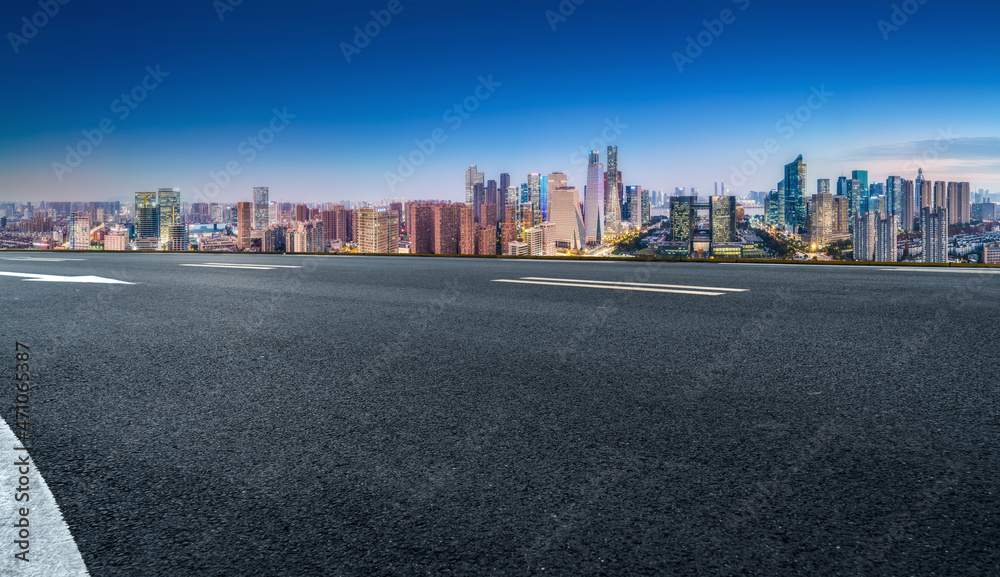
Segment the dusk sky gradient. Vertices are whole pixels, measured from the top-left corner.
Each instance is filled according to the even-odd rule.
[[[69,1],[28,42],[12,48],[10,33],[21,34],[23,21],[40,10],[37,1],[7,0],[0,7],[3,127],[0,133],[0,200],[129,200],[135,191],[179,186],[184,201],[248,201],[252,186],[270,186],[271,199],[306,202],[400,198],[463,200],[465,168],[474,163],[492,180],[507,171],[518,184],[531,172],[564,171],[583,192],[586,152],[611,121],[627,126],[615,138],[625,183],[671,192],[677,185],[711,194],[715,180],[724,179],[734,195],[774,188],[786,165],[802,153],[809,166],[809,193],[815,193],[816,178],[835,178],[854,169],[869,169],[874,183],[893,173],[912,179],[920,166],[931,180],[965,180],[1000,193],[1000,38],[996,3],[928,0],[885,38],[878,21],[891,21],[896,1],[795,2],[772,0],[718,0],[682,3],[584,0],[554,30],[545,12],[559,13],[560,1],[401,1],[403,10],[348,63],[341,49],[390,1],[243,0],[220,18],[213,0]],[[107,117],[116,128],[61,181],[52,167]],[[681,73],[673,58],[727,8],[736,18]],[[447,139],[393,191],[385,176],[438,128]],[[169,73],[124,120],[111,108],[116,99],[142,82],[148,66]],[[250,163],[239,144],[268,126],[277,108],[296,116]],[[474,94],[482,76],[500,84],[457,129],[444,112]],[[776,124],[822,88],[830,95],[792,135]],[[779,145],[740,187],[732,173],[770,138]],[[193,197],[234,160],[242,170],[215,197]],[[914,162],[937,142],[939,158]]]

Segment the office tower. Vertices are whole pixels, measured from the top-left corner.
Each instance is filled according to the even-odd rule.
[[[357,209],[358,247],[358,252],[364,254],[392,254],[398,252],[398,215],[393,211],[383,208],[369,207]]]
[[[456,207],[458,214],[459,255],[476,255],[477,227],[475,220],[474,207],[459,203]]]
[[[491,203],[495,205],[499,204],[498,192],[497,183],[495,180],[490,180],[486,182],[485,190],[484,203]]]
[[[162,242],[166,242],[168,235],[168,227],[173,224],[182,224],[180,194],[179,189],[169,188],[160,188],[158,191],[158,201],[160,220],[160,238]]]
[[[528,254],[531,256],[542,256],[543,248],[543,238],[542,229],[539,227],[532,227],[524,230],[523,235],[524,241],[528,246]]]
[[[836,235],[847,235],[850,231],[850,213],[849,200],[844,196],[838,195],[833,197],[833,233]]]
[[[970,183],[966,182],[948,182],[947,187],[949,224],[958,225],[963,225],[968,224],[971,220],[971,212]]]
[[[710,200],[711,243],[724,243],[733,242],[736,236],[736,199],[732,196],[712,196]]]
[[[254,211],[253,208],[253,203],[247,202],[239,202],[237,205],[237,248],[241,251],[249,250],[251,245],[251,239],[252,219]]]
[[[695,228],[697,224],[694,211],[694,205],[697,201],[697,198],[692,196],[676,196],[671,198],[670,207],[670,219],[673,242],[691,242]]]
[[[474,247],[474,254],[485,256],[492,256],[496,255],[497,244],[496,239],[496,229],[489,227],[477,227],[474,232],[475,236],[473,245]]]
[[[508,186],[506,190],[506,198],[504,210],[513,209],[515,213],[520,203],[520,189],[515,186]]]
[[[439,204],[435,204],[433,208],[434,224],[434,254],[445,255],[451,255],[458,254],[458,246],[459,230],[458,213],[454,205]]]
[[[885,192],[887,207],[887,213],[894,215],[899,219],[903,213],[903,179],[899,176],[888,176],[885,186]]]
[[[187,225],[180,223],[172,224],[167,227],[166,248],[167,251],[188,251],[190,242]]]
[[[554,239],[557,248],[566,249],[575,251],[584,249],[586,245],[586,237],[584,220],[580,210],[579,193],[578,189],[565,186],[561,186],[549,191],[550,205],[549,221],[555,224]]]
[[[543,220],[547,220],[548,204],[548,176],[542,175],[540,178],[540,185],[539,206],[538,210],[542,211],[542,216]]]
[[[847,181],[846,187],[848,191],[848,197],[850,200],[850,208],[852,216],[851,223],[855,222],[857,218],[868,212],[867,199],[862,192],[860,179],[851,179]]]
[[[471,165],[466,172],[466,199],[465,203],[473,206],[474,202],[473,192],[476,184],[484,184],[485,173],[478,172],[477,165]]]
[[[640,191],[640,199],[641,209],[640,226],[648,226],[651,222],[651,207],[650,196],[647,191]]]
[[[876,219],[877,215],[873,212],[867,212],[855,218],[853,233],[854,261],[864,262],[873,261],[875,254]]]
[[[72,212],[69,216],[69,245],[70,250],[90,250],[90,217],[81,211],[77,212]]]
[[[786,225],[792,228],[793,234],[797,234],[806,226],[807,166],[800,154],[796,160],[785,166],[785,173],[784,186],[786,198]]]
[[[817,179],[817,190],[816,194],[827,194],[831,193],[830,184],[830,179]]]
[[[303,204],[297,204],[294,208],[294,220],[298,222],[305,222],[309,220],[309,210],[307,206]]]
[[[528,180],[527,184],[528,188],[528,201],[532,206],[533,210],[540,210],[541,194],[541,176],[537,173],[532,173],[528,175]]]
[[[924,263],[948,263],[948,225],[947,208],[935,207],[925,207],[921,209],[921,228],[924,259]]]
[[[606,175],[605,196],[605,211],[604,220],[605,236],[614,236],[620,233],[621,221],[620,174],[618,168],[618,146],[609,146],[607,151],[608,163]]]
[[[947,183],[942,181],[935,181],[933,185],[934,187],[934,197],[933,206],[940,209],[948,209]]]
[[[930,202],[927,195],[924,194],[924,185],[925,181],[922,168],[918,169],[918,174],[915,181],[915,205],[914,209],[919,213],[920,209],[926,206],[930,206]]]
[[[543,199],[542,204],[543,216],[543,220],[549,220],[551,197],[551,192],[559,188],[563,188],[568,187],[568,183],[566,175],[560,172],[554,172],[543,178]]]
[[[644,192],[641,186],[634,185],[626,186],[626,195],[628,207],[627,217],[623,206],[623,218],[627,218],[627,220],[633,229],[640,229],[642,226],[642,197]]]
[[[510,175],[507,173],[502,173],[500,176],[497,205],[498,205],[498,214],[503,215],[510,199]]]
[[[264,230],[271,224],[270,218],[269,187],[255,187],[253,190],[252,215],[251,226],[253,230]]]
[[[603,168],[600,163],[598,151],[591,151],[588,166],[587,183],[585,190],[584,209],[586,240],[587,245],[594,245],[599,243],[602,237],[601,226],[602,221],[600,208],[601,198],[601,185]]]
[[[902,189],[901,212],[899,225],[903,232],[913,232],[914,228],[915,187],[914,181],[910,180],[904,180],[902,184]]]
[[[135,197],[135,246],[137,250],[155,251],[160,249],[160,217],[157,194],[152,192],[136,192]]]
[[[554,256],[557,254],[556,247],[556,224],[551,222],[542,222],[537,228],[541,230],[541,241],[542,247],[541,256]]]
[[[522,204],[530,203],[529,199],[530,195],[527,182],[520,185],[520,191],[519,200],[517,204],[520,208]]]
[[[870,192],[869,183],[869,176],[867,170],[854,170],[852,173],[852,179],[859,181],[860,190],[863,198],[858,203],[866,208],[863,212],[867,212],[867,198]]]
[[[816,194],[810,197],[807,213],[807,231],[810,238],[810,243],[819,248],[827,245],[834,233],[835,225],[834,195],[828,193]]]
[[[474,208],[475,215],[477,222],[482,223],[482,206],[486,201],[485,191],[486,193],[485,185],[480,183],[475,183],[473,186],[473,200],[472,204]]]
[[[785,224],[785,197],[783,189],[783,183],[779,183],[779,188],[769,192],[768,201],[766,209],[766,219],[767,225],[776,228],[784,228]]]
[[[896,216],[891,214],[883,214],[877,221],[874,248],[874,260],[877,262],[894,263],[898,261],[897,246],[897,239],[898,221]]]

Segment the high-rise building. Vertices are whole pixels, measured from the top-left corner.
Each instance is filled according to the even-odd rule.
[[[796,160],[785,166],[785,173],[784,186],[786,198],[786,225],[790,226],[794,233],[799,233],[806,225],[807,170],[807,166],[801,154]]]
[[[644,192],[641,186],[634,185],[626,186],[626,196],[628,203],[628,210],[627,219],[633,229],[640,229],[642,226],[642,198]],[[623,207],[623,218],[625,218],[625,211]]]
[[[874,248],[874,258],[875,262],[893,263],[897,262],[898,258],[897,247],[897,233],[898,229],[897,216],[890,214],[882,215],[877,221]]]
[[[443,204],[437,204],[433,206],[434,222],[434,254],[445,255],[453,255],[458,254],[459,228],[458,212],[455,205]]]
[[[175,224],[180,224],[183,222],[181,212],[180,191],[175,188],[160,188],[158,191],[158,200],[160,223],[160,240],[165,243],[168,238],[168,226]]]
[[[775,190],[770,191],[766,211],[766,221],[769,226],[776,228],[784,228],[785,224],[785,198],[783,190],[783,183],[779,183],[779,188]]]
[[[710,199],[711,243],[726,243],[733,242],[736,236],[736,200],[734,196],[715,196]]]
[[[911,180],[904,180],[902,184],[902,191],[901,210],[899,226],[902,231],[907,233],[914,231],[914,212],[916,204],[915,195],[915,183]]]
[[[853,230],[853,244],[854,260],[861,262],[873,261],[875,254],[876,220],[877,215],[873,212],[867,212],[855,218]]]
[[[178,223],[167,226],[166,251],[188,251],[190,247],[188,228],[186,224]]]
[[[831,193],[830,184],[830,179],[817,179],[817,190],[816,194],[827,194]]]
[[[474,247],[474,254],[485,256],[495,256],[497,247],[496,236],[496,229],[489,227],[480,227],[476,228],[474,234],[475,236],[473,245]]]
[[[926,263],[948,263],[948,224],[947,209],[938,207],[923,207],[921,211],[921,227],[924,261]]]
[[[949,182],[947,185],[949,224],[956,225],[963,225],[968,224],[971,220],[971,208],[970,183],[966,182]]]
[[[919,214],[920,209],[930,205],[927,196],[923,194],[925,181],[922,168],[918,169],[918,174],[915,181],[915,203],[914,210]]]
[[[887,207],[887,213],[896,216],[898,221],[903,213],[903,178],[899,176],[888,176],[885,186],[885,192]]]
[[[578,189],[565,186],[561,186],[550,191],[550,208],[549,219],[555,226],[555,238],[556,248],[575,250],[582,250],[586,247],[585,225],[580,210],[579,193]]]
[[[640,224],[644,227],[649,225],[651,222],[651,207],[650,194],[648,191],[640,190],[641,215]]]
[[[270,216],[269,187],[255,187],[253,190],[252,215],[251,226],[253,230],[265,230],[271,223]]]
[[[466,172],[466,197],[465,204],[470,205],[474,205],[474,188],[476,184],[484,184],[485,173],[478,172],[477,165],[471,165]]]
[[[302,204],[297,204],[294,208],[294,220],[300,222],[307,222],[310,218],[309,209],[306,205]]]
[[[933,206],[937,208],[944,209],[948,209],[947,183],[942,181],[934,181],[934,201]]]
[[[81,211],[69,213],[69,248],[72,250],[90,250],[90,217]]]
[[[689,196],[673,196],[670,202],[670,219],[673,242],[691,242],[695,228],[697,225],[695,214],[694,205],[697,201],[697,197]]]
[[[584,211],[586,238],[586,244],[591,245],[598,244],[602,238],[601,225],[602,220],[601,213],[601,188],[603,168],[600,163],[600,156],[598,151],[591,151],[588,165],[587,184],[585,190]]]
[[[434,254],[435,248],[435,221],[433,208],[430,204],[410,202],[408,210],[407,222],[413,224],[407,224],[410,241],[412,254]]]
[[[160,216],[157,193],[151,192],[136,192],[135,197],[135,246],[136,250],[154,251],[160,249]]]
[[[532,210],[540,210],[541,196],[541,176],[537,173],[532,173],[528,175],[527,187],[528,185],[528,201],[532,206]]]
[[[476,255],[477,227],[475,220],[474,207],[463,204],[458,204],[456,208],[458,212],[459,254],[464,255]]]
[[[868,211],[868,202],[867,200],[870,195],[869,178],[868,170],[854,170],[852,173],[852,179],[859,181],[860,193],[861,193],[856,205],[863,209],[858,214],[862,214]]]
[[[104,251],[123,251],[127,250],[127,234],[124,232],[116,230],[111,230],[105,235],[104,244]]]
[[[845,235],[849,234],[851,229],[850,220],[849,199],[844,196],[838,195],[833,197],[834,217],[834,235]]]
[[[253,212],[253,203],[247,202],[239,202],[237,205],[237,248],[241,251],[249,250],[251,246],[251,236]]]
[[[399,230],[399,219],[398,214],[385,208],[371,207],[363,207],[357,210],[358,242],[358,252],[364,254],[393,254],[398,252]]]
[[[556,224],[552,222],[542,222],[537,228],[541,230],[541,239],[542,247],[541,256],[554,256],[557,254],[556,249],[556,240],[557,236],[556,229]]]
[[[497,204],[498,208],[498,214],[503,215],[510,199],[510,176],[507,172],[500,175]]]
[[[605,236],[615,236],[621,232],[621,190],[620,173],[618,169],[618,146],[609,146],[607,151],[608,159],[605,193],[605,211],[604,220]]]
[[[807,217],[808,224],[807,228],[810,242],[817,248],[826,246],[835,232],[835,219],[834,196],[828,192],[811,196],[808,204]]]
[[[483,224],[482,213],[482,207],[486,200],[486,192],[485,185],[481,183],[474,183],[472,197],[473,198],[472,205],[474,207],[475,215],[477,222]]]

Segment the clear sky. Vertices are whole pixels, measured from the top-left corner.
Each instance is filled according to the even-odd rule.
[[[518,184],[531,172],[566,171],[572,185],[584,186],[587,149],[617,144],[625,182],[656,190],[696,187],[706,194],[723,178],[733,194],[774,188],[786,164],[802,153],[809,166],[809,192],[815,192],[815,180],[867,168],[876,182],[893,173],[912,179],[921,165],[930,179],[960,179],[1000,193],[1000,40],[997,4],[963,0],[798,2],[771,0],[715,0],[694,2],[603,0],[468,1],[391,0],[145,0],[141,2],[65,0],[53,16],[42,15],[38,0],[4,0],[0,9],[3,126],[0,132],[0,200],[126,200],[137,190],[179,186],[184,200],[247,201],[252,186],[270,186],[272,198],[306,202],[430,198],[462,200],[465,168],[474,163],[492,179],[507,171]],[[413,152],[437,136],[430,154]],[[370,38],[358,37],[355,27],[378,33]],[[400,155],[418,162],[400,167]]]

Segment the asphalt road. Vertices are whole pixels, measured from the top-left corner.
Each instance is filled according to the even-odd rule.
[[[34,460],[51,489],[91,576],[200,575],[984,575],[1000,567],[999,275],[881,268],[223,255],[66,255],[75,261],[6,260],[45,253],[0,253],[0,272],[72,276],[95,275],[136,284],[82,284],[0,276],[0,318],[11,361],[15,339],[32,347]],[[744,289],[716,296],[492,282],[544,278]],[[271,270],[180,266],[207,263],[285,265]],[[14,392],[8,378],[0,413],[11,424]]]

